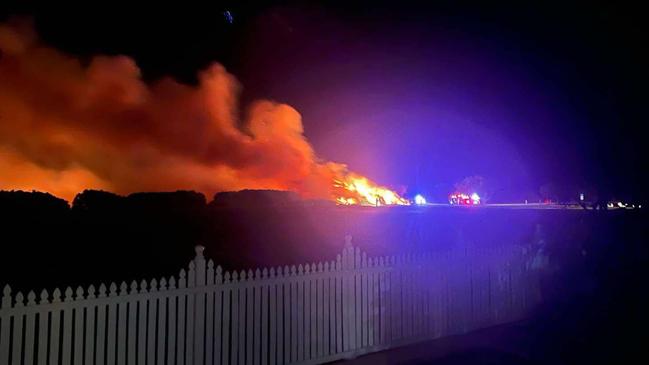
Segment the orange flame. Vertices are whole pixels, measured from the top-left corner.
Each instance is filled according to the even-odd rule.
[[[380,186],[363,176],[360,176],[353,173],[350,173],[341,180],[334,180],[334,187],[340,195],[334,198],[338,204],[345,205],[366,205],[371,206],[394,205],[407,205],[411,204],[408,200],[402,197],[397,193],[385,187]]]

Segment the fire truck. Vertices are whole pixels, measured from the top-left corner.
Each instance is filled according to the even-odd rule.
[[[454,193],[449,196],[449,203],[452,205],[480,205],[480,197],[476,192],[470,195],[463,193]]]

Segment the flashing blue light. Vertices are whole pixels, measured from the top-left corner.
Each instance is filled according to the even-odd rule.
[[[231,24],[233,23],[233,17],[231,13],[231,12],[226,10],[223,14],[224,14],[226,21]]]
[[[419,194],[415,196],[414,200],[416,205],[422,205],[426,204],[426,199],[421,195]]]

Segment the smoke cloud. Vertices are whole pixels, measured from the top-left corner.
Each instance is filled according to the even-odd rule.
[[[335,196],[333,182],[348,175],[346,165],[319,160],[304,134],[300,114],[290,106],[265,100],[254,102],[239,116],[238,97],[240,86],[234,77],[217,63],[200,72],[197,86],[189,86],[168,78],[149,84],[142,81],[139,68],[131,58],[123,56],[98,56],[84,62],[41,43],[30,25],[8,23],[0,25],[0,189],[42,190],[70,200],[85,188],[104,189],[124,194],[137,191],[199,190],[209,196],[220,191],[245,189],[274,189],[295,191],[306,197],[331,199]]]

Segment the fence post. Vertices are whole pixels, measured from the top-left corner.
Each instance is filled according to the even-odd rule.
[[[0,318],[1,323],[0,324],[0,363],[9,363],[9,348],[10,340],[9,342],[10,330],[10,316],[7,310],[8,313]],[[11,295],[11,289],[9,285],[5,285],[3,292],[0,309],[4,309],[6,310],[10,309],[12,300]]]
[[[205,328],[205,292],[199,291],[195,294],[194,309],[194,354],[193,359],[195,365],[202,365],[204,358]],[[206,284],[206,261],[203,253],[206,247],[198,245],[195,248],[196,255],[194,259],[195,269],[195,287],[204,287]]]

